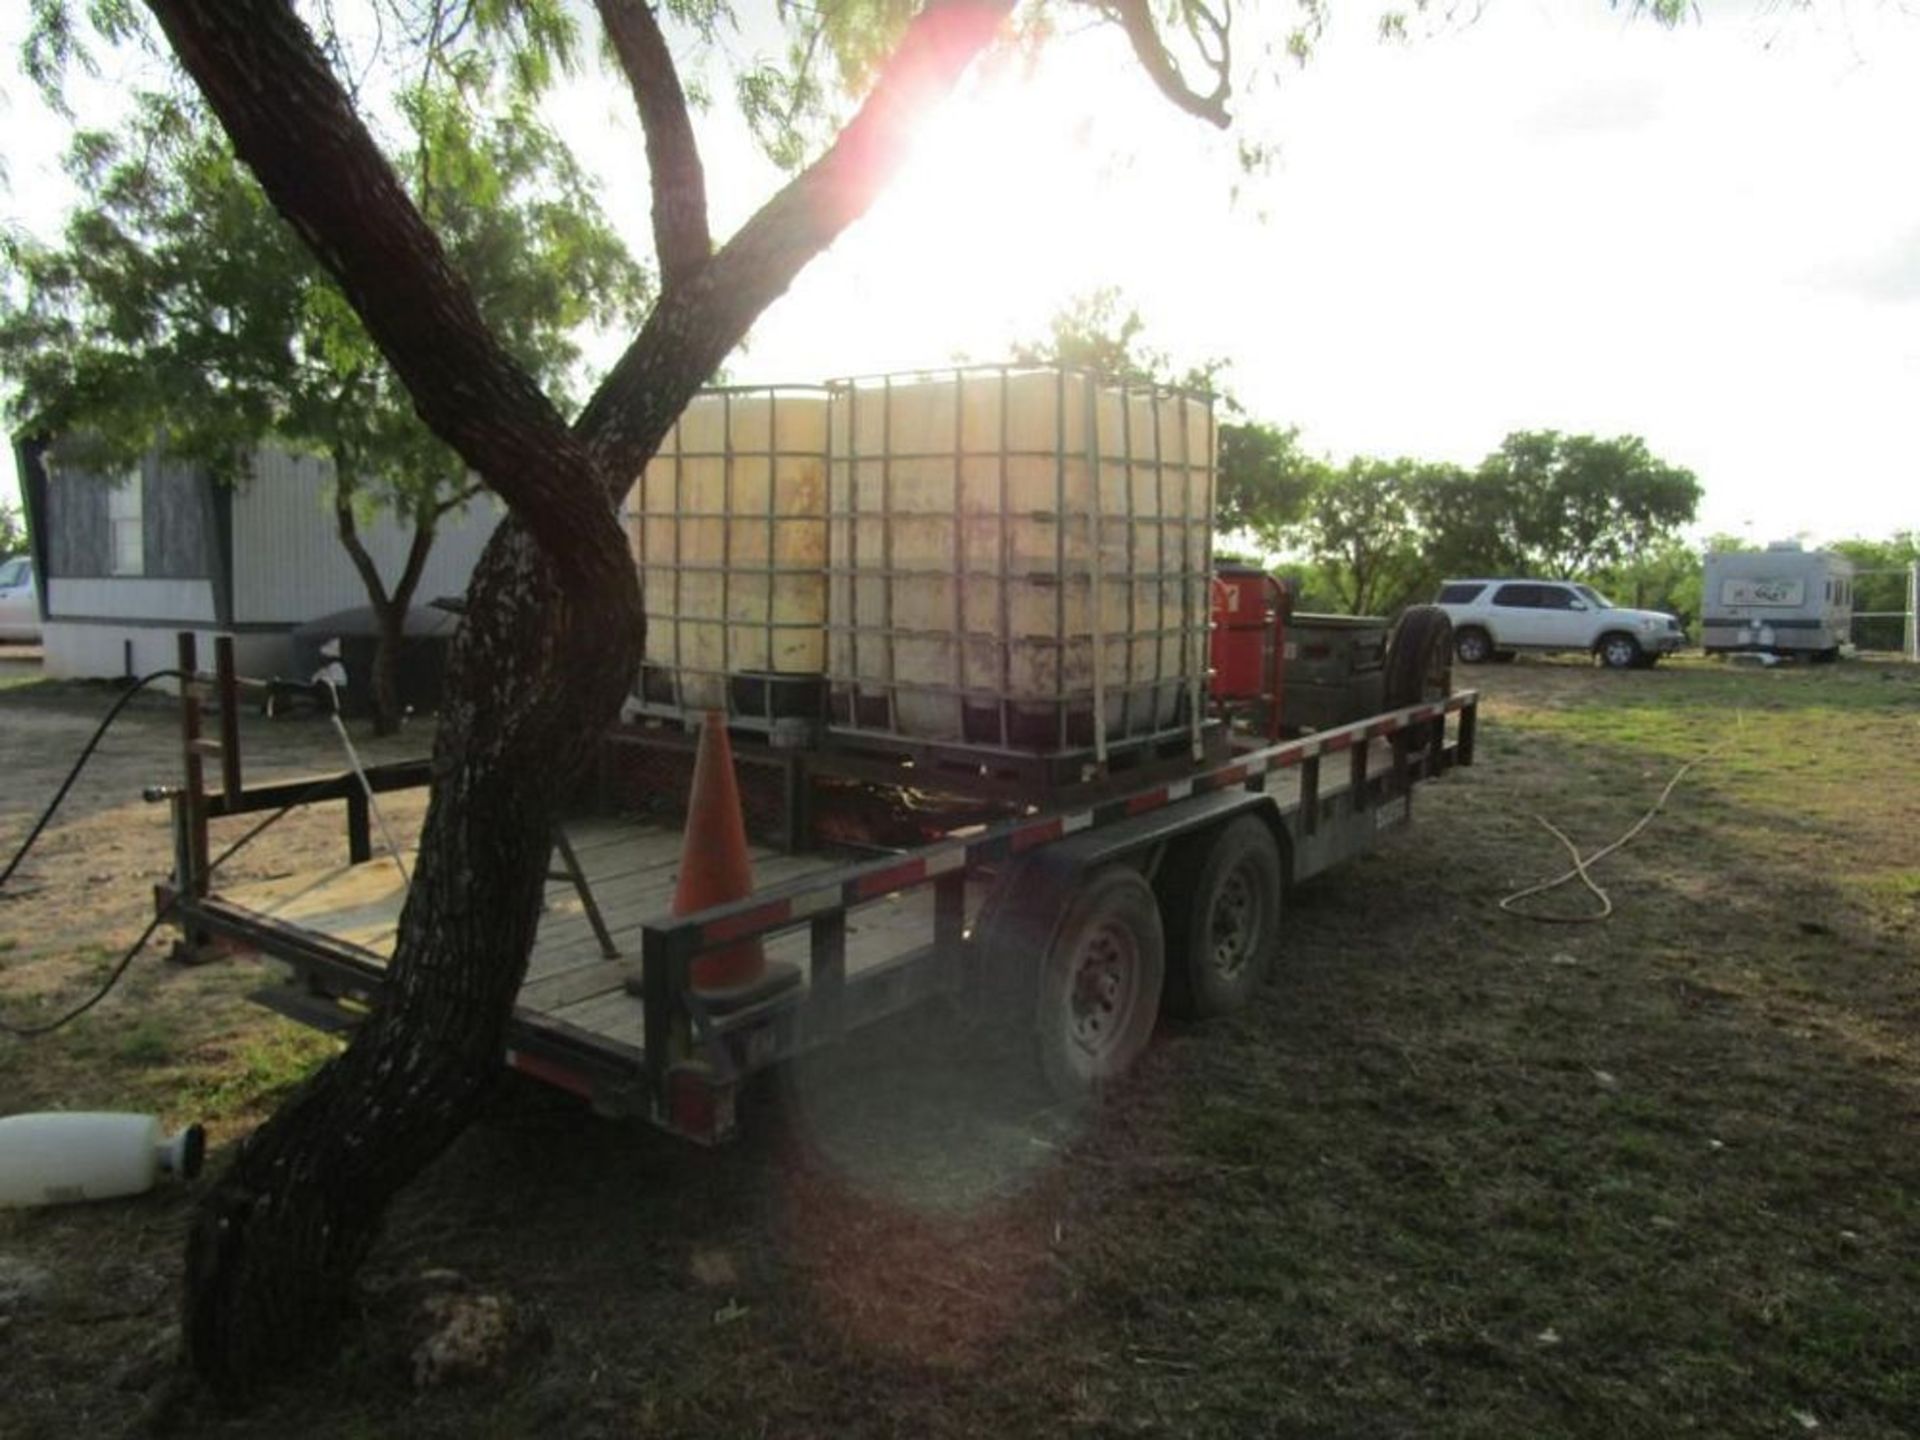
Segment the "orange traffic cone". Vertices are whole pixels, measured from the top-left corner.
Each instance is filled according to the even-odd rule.
[[[713,709],[705,714],[691,783],[681,865],[672,912],[681,915],[746,897],[754,889],[741,804],[724,716]],[[697,956],[691,967],[692,988],[709,1008],[721,1012],[742,1007],[799,984],[802,977],[798,966],[767,963],[761,942],[755,937]]]
[[[717,710],[709,710],[704,717],[689,795],[681,864],[672,910],[676,917],[745,897],[754,888],[742,810],[724,716]],[[759,940],[752,939],[698,956],[692,967],[693,986],[700,991],[731,991],[754,985],[765,973],[765,956]]]

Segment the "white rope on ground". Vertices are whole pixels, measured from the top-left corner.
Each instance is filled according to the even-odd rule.
[[[1572,840],[1545,817],[1536,813],[1533,818],[1558,839],[1570,853],[1573,863],[1571,869],[1549,880],[1530,886],[1505,897],[1498,902],[1501,911],[1536,922],[1566,924],[1598,922],[1609,917],[1614,908],[1609,896],[1590,876],[1589,867],[1623,847],[1644,830],[1661,811],[1680,782],[1693,768],[1712,756],[1720,748],[1716,746],[1681,766],[1667,783],[1652,807],[1621,836],[1606,846],[1583,858]],[[1600,911],[1577,915],[1555,915],[1516,908],[1519,902],[1555,889],[1576,877],[1602,902]]]
[[[411,880],[407,867],[364,770],[361,760],[340,715],[338,691],[334,681],[322,673],[314,678],[327,686],[332,702],[329,718],[344,747],[351,767],[360,785],[394,863],[401,874],[404,886],[410,890]]]

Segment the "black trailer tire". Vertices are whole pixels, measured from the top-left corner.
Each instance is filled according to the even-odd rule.
[[[1383,690],[1385,708],[1392,710],[1446,698],[1451,692],[1451,666],[1454,644],[1452,622],[1445,611],[1434,605],[1413,605],[1404,610],[1390,635],[1384,667]]]
[[[1164,980],[1164,936],[1159,909],[1150,886],[1135,869],[1116,864],[1088,874],[1070,900],[1041,967],[1035,1031],[1039,1061],[1047,1083],[1062,1100],[1089,1100],[1123,1076],[1146,1049],[1155,1024]]]
[[[1634,637],[1624,632],[1615,631],[1603,634],[1595,644],[1595,654],[1606,668],[1620,670],[1638,668],[1644,653]]]
[[[1467,626],[1456,631],[1454,646],[1456,658],[1464,664],[1478,664],[1487,662],[1495,653],[1493,642],[1485,630],[1477,626]]]
[[[1167,942],[1165,1008],[1180,1019],[1197,1020],[1228,1014],[1243,1008],[1273,971],[1279,948],[1282,907],[1282,868],[1279,848],[1269,828],[1254,816],[1241,815],[1215,831],[1185,839],[1170,856],[1159,877]]]

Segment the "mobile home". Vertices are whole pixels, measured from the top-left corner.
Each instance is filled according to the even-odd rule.
[[[174,664],[175,631],[234,634],[241,670],[256,675],[291,674],[291,632],[304,622],[367,602],[366,591],[334,529],[331,462],[270,447],[257,449],[240,484],[219,484],[203,467],[150,453],[128,471],[109,475],[58,460],[58,445],[23,439],[14,447],[40,592],[45,674],[65,678],[138,676]],[[464,590],[473,564],[499,518],[498,506],[483,495],[442,519],[417,594],[420,601]],[[384,511],[359,527],[362,541],[389,583],[401,572],[412,532]]]
[[[1847,559],[1830,553],[1804,550],[1797,542],[1781,542],[1760,551],[1709,554],[1705,561],[1703,596],[1703,647],[1707,653],[1757,652],[1822,660],[1834,660],[1851,633],[1853,568]]]

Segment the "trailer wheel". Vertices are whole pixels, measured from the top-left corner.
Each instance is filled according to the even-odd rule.
[[[1165,1003],[1169,1012],[1183,1019],[1204,1019],[1237,1011],[1250,1001],[1259,984],[1271,974],[1278,951],[1282,902],[1281,858],[1268,826],[1244,814],[1211,834],[1193,837],[1176,850],[1162,874],[1161,893],[1165,897],[1168,952]]]
[[[1386,709],[1400,709],[1430,700],[1445,699],[1451,692],[1451,661],[1454,642],[1451,619],[1444,610],[1432,605],[1408,606],[1397,622],[1388,643],[1382,684]]]
[[[1116,865],[1088,875],[1067,908],[1043,963],[1035,1029],[1040,1062],[1048,1084],[1065,1100],[1087,1100],[1123,1075],[1146,1048],[1155,1024],[1165,969],[1163,928],[1152,889],[1136,870]]]

